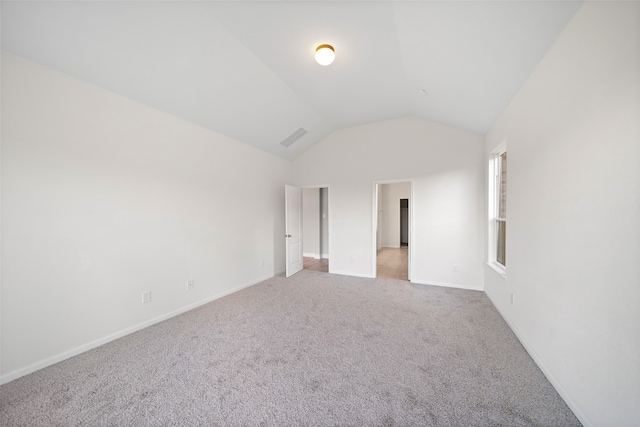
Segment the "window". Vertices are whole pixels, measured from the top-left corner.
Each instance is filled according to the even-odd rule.
[[[507,153],[505,152],[498,157],[498,171],[497,186],[498,202],[497,210],[498,214],[496,217],[497,239],[496,261],[506,267],[506,195],[507,197],[506,188],[507,182],[506,178],[507,170]]]
[[[489,170],[490,174],[489,209],[489,263],[497,270],[505,275],[507,262],[506,251],[507,209],[507,158],[506,143],[501,143],[492,153]]]

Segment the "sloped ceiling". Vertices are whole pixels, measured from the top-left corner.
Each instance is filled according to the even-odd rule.
[[[577,1],[387,1],[256,1],[157,1],[78,2],[70,1],[18,2],[2,1],[2,48],[289,160],[293,159],[335,129],[403,116],[413,115],[481,133],[489,129],[581,4]],[[334,46],[337,60],[325,68],[314,61],[315,47],[326,42]],[[289,148],[279,143],[301,126],[309,132]]]

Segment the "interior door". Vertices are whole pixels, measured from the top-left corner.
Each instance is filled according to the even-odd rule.
[[[286,277],[289,277],[303,269],[302,232],[302,192],[300,188],[287,185],[285,187],[285,209],[286,267]]]

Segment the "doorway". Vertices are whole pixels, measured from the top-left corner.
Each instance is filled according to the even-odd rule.
[[[375,277],[384,278],[391,278],[401,280],[410,280],[409,268],[410,262],[410,204],[411,182],[376,183],[376,213],[377,217],[375,221],[376,254],[375,258],[376,262]]]
[[[409,239],[409,199],[407,198],[405,199],[400,199],[400,247],[408,247]]]
[[[303,269],[325,272],[329,272],[329,206],[328,187],[302,188],[302,211],[303,233]]]

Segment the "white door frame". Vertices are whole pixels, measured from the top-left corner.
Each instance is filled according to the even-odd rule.
[[[373,194],[372,225],[372,277],[377,278],[377,248],[378,244],[377,239],[378,215],[378,186],[386,184],[408,183],[410,188],[409,191],[409,224],[408,267],[408,278],[410,282],[413,275],[413,259],[415,238],[414,215],[415,198],[414,195],[414,179],[397,179],[391,180],[374,181],[372,187]]]

